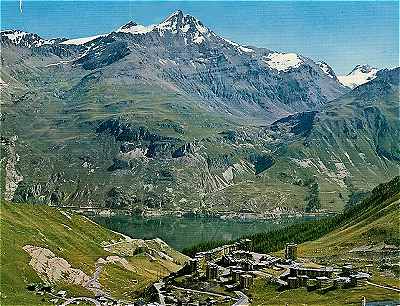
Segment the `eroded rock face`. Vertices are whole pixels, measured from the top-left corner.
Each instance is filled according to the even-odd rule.
[[[18,137],[14,136],[7,140],[2,139],[1,143],[5,146],[6,151],[5,164],[6,162],[5,169],[5,182],[4,199],[8,201],[12,201],[14,197],[15,192],[18,187],[18,184],[22,181],[24,177],[18,173],[17,168],[16,170],[16,165],[19,160],[19,156],[16,152],[16,142]]]
[[[64,259],[56,256],[53,252],[48,249],[36,246],[26,245],[22,248],[32,257],[29,263],[32,267],[40,276],[43,280],[52,283],[63,281],[67,282],[67,283],[85,286],[88,281],[91,278],[79,269],[74,268]]]

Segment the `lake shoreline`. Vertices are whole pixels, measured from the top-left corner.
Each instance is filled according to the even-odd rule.
[[[278,211],[258,213],[250,212],[228,212],[224,211],[208,212],[199,212],[176,210],[147,210],[140,212],[130,210],[97,208],[91,207],[72,207],[67,206],[63,207],[57,207],[63,209],[69,209],[89,217],[99,216],[103,217],[120,216],[140,216],[144,218],[160,218],[168,216],[178,218],[205,218],[210,219],[233,220],[273,220],[289,218],[318,217],[327,217],[336,215],[338,212],[328,211],[321,211],[309,213],[297,211]]]

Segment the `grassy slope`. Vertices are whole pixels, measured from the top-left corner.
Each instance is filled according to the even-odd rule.
[[[375,246],[384,243],[389,244],[393,244],[399,247],[399,242],[400,222],[399,218],[400,190],[398,192],[381,202],[376,202],[364,210],[345,225],[314,241],[310,241],[300,245],[298,250],[299,256],[309,258],[326,263],[343,263],[347,261],[351,262],[360,257],[358,255],[348,252],[354,248],[369,245]],[[372,269],[373,274],[372,281],[378,284],[392,286],[400,288],[400,279],[380,272],[377,268],[380,262],[379,256],[374,258],[369,258],[368,262],[374,265]],[[361,259],[361,266],[365,264],[365,260]],[[400,299],[400,295],[398,293],[396,298]]]
[[[400,192],[385,201],[377,207],[369,207],[366,211],[349,223],[342,227],[328,234],[317,240],[307,242],[301,245],[298,252],[302,256],[313,256],[320,257],[337,255],[343,256],[343,253],[348,251],[357,246],[380,243],[384,241],[392,244],[398,235],[400,226],[399,215]]]
[[[25,245],[30,244],[50,249],[57,256],[64,258],[75,268],[79,269],[91,276],[95,268],[95,263],[98,258],[107,256],[112,254],[103,249],[102,242],[107,242],[123,240],[122,236],[98,225],[86,218],[78,215],[71,215],[71,220],[58,210],[47,206],[5,203],[1,202],[1,209],[1,297],[0,304],[5,305],[26,305],[47,304],[46,300],[31,293],[26,290],[26,284],[33,282],[41,282],[35,271],[29,266],[30,256],[21,248]],[[123,269],[117,265],[107,265],[99,280],[105,289],[111,292],[114,297],[127,299],[135,297],[150,283],[176,269],[178,266],[171,262],[162,260],[151,261],[142,254],[130,257],[125,257],[137,272],[131,272]],[[67,288],[69,294],[89,296],[93,294],[80,287],[57,283],[55,289]],[[124,288],[120,287],[121,282],[127,284]],[[139,280],[138,284],[132,283],[133,279]]]
[[[361,305],[362,298],[365,296],[368,301],[385,301],[398,299],[399,294],[392,291],[371,286],[359,287],[347,289],[339,289],[322,294],[322,293],[317,291],[307,292],[306,288],[301,288],[292,290],[288,290],[280,292],[276,291],[272,285],[266,285],[264,280],[258,280],[254,285],[249,294],[253,299],[253,305],[300,305]]]

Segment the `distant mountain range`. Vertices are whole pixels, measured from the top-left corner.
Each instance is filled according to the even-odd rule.
[[[329,76],[312,60],[293,53],[280,53],[265,49],[240,45],[219,36],[194,17],[177,11],[157,25],[143,26],[131,21],[111,33],[85,38],[44,40],[37,35],[18,31],[6,31],[1,34],[2,42],[29,48],[35,53],[54,54],[64,59],[57,62],[49,62],[50,67],[61,65],[75,66],[92,71],[106,66],[114,81],[114,71],[132,77],[131,83],[135,83],[138,79],[157,84],[161,83],[192,96],[201,102],[202,106],[223,113],[259,119],[270,122],[285,115],[311,108],[316,108],[348,91],[336,79]],[[108,75],[103,75],[102,81],[108,80]]]
[[[400,127],[397,119],[398,69],[381,71],[365,66],[358,66],[346,77],[337,76],[327,63],[314,61],[299,54],[278,52],[252,46],[243,46],[219,36],[194,17],[177,11],[158,24],[144,27],[131,21],[112,32],[91,37],[73,39],[61,38],[46,40],[35,34],[15,30],[1,31],[2,149],[4,196],[10,200],[46,203],[59,206],[96,207],[144,212],[158,210],[173,212],[182,211],[201,213],[274,215],[313,211],[341,209],[347,201],[361,192],[397,174],[399,167],[399,151],[397,143]]]

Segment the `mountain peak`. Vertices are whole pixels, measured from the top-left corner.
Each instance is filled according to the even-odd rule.
[[[377,71],[378,69],[371,66],[367,64],[358,64],[360,65],[356,65],[354,69],[347,75],[350,75],[356,73],[358,71],[362,73],[370,73],[375,70]]]
[[[206,40],[206,36],[209,36],[211,32],[208,28],[203,25],[202,22],[193,16],[183,13],[180,9],[169,16],[162,22],[155,26],[155,28],[160,34],[162,36],[167,32],[175,34],[179,34],[185,37],[186,42],[190,40],[197,44],[200,44]]]
[[[166,18],[164,21],[157,25],[157,28],[162,29],[175,31],[188,32],[192,27],[192,31],[195,30],[200,31],[202,34],[209,31],[198,19],[193,16],[183,13],[180,9]]]
[[[316,63],[326,75],[333,79],[335,79],[337,78],[335,73],[330,65],[323,61],[320,61]]]
[[[182,19],[184,15],[183,11],[182,10],[178,10],[174,12],[167,17],[163,22],[165,22],[169,20],[172,20],[177,18],[178,19]]]
[[[130,29],[130,28],[138,25],[137,23],[131,20],[132,21],[130,21],[124,25],[120,27],[121,30]]]
[[[39,47],[45,45],[50,45],[55,43],[57,39],[47,40],[46,40],[42,38],[38,35],[34,33],[25,32],[20,30],[4,30],[6,31],[1,31],[0,35],[2,40],[5,40],[15,45],[20,46],[31,48],[34,47]]]
[[[339,76],[338,78],[340,82],[344,85],[353,89],[354,88],[360,85],[368,82],[376,78],[377,73],[379,70],[367,64],[356,65],[355,67],[350,73],[344,76]]]

